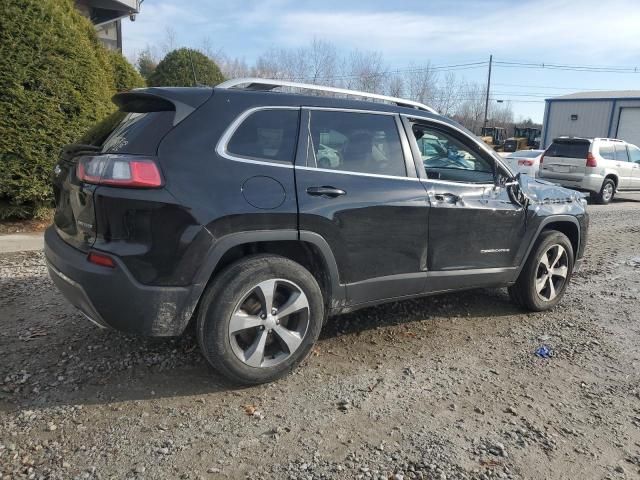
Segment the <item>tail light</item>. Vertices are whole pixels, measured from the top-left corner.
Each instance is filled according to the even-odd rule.
[[[533,160],[526,159],[522,159],[517,162],[519,166],[531,166],[535,163],[534,162]]]
[[[104,185],[133,188],[155,188],[163,186],[163,180],[156,162],[152,158],[130,155],[108,154],[106,155],[84,156],[79,159],[76,169],[77,178],[82,182],[100,185]]]
[[[597,167],[597,161],[593,154],[590,151],[587,155],[587,159],[586,164],[587,167]]]

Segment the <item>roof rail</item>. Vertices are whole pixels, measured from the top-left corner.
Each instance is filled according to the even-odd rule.
[[[408,107],[426,111],[437,115],[437,111],[431,107],[415,101],[383,95],[334,87],[280,80],[256,78],[239,78],[226,81],[216,86],[216,88],[228,89],[244,85],[248,88],[256,90],[272,90],[279,87],[287,87],[349,95],[390,102],[400,106]]]

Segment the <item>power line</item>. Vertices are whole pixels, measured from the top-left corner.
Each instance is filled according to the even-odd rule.
[[[559,87],[555,86],[535,85],[512,84],[506,83],[494,83],[494,85],[515,87],[530,88],[550,89],[559,90],[571,90],[576,91],[574,90],[593,91],[606,91],[607,89],[596,88],[580,87]]]
[[[587,65],[580,65],[560,64],[540,62],[536,63],[524,62],[517,62],[499,61],[497,60],[494,62],[498,68],[512,68],[535,69],[561,70],[566,71],[591,72],[594,73],[618,73],[635,74],[640,73],[640,69],[637,67],[599,67]]]
[[[613,65],[591,64],[581,64],[579,65],[571,65],[574,66],[589,68],[595,68],[616,69],[620,69],[637,68],[634,66],[632,67],[628,65]],[[566,65],[565,62],[543,62],[531,60],[523,60],[525,59],[514,60],[506,59],[502,62],[511,63],[538,64],[553,65]]]

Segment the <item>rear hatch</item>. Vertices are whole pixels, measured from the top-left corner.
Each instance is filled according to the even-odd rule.
[[[553,141],[544,154],[540,170],[543,177],[563,180],[576,181],[581,181],[586,172],[587,159],[592,140],[580,138],[558,138]]]
[[[175,126],[211,96],[211,89],[161,89],[153,88],[114,95],[113,101],[120,108],[90,129],[77,143],[65,146],[58,163],[54,169],[53,187],[56,206],[54,221],[57,232],[64,241],[82,251],[88,251],[95,242],[97,234],[94,195],[98,188],[110,188],[80,181],[77,172],[78,163],[94,157],[125,154],[137,156],[152,157],[156,155],[160,140]]]

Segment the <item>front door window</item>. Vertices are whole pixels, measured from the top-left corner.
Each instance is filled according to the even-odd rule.
[[[489,161],[474,152],[460,141],[448,134],[439,130],[417,124],[413,126],[413,131],[427,176],[431,179],[484,184],[493,182],[493,169]]]

